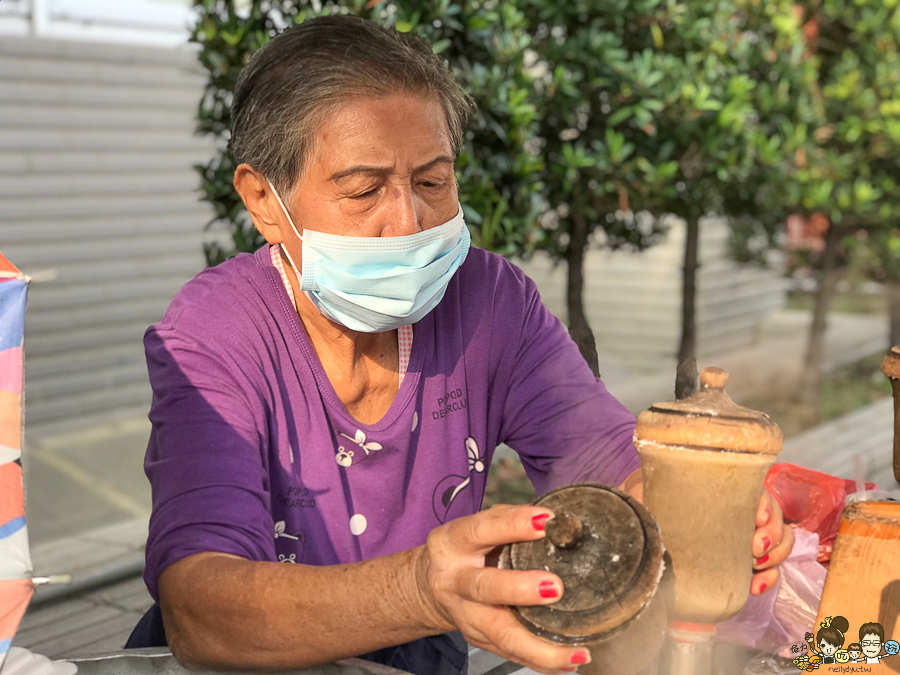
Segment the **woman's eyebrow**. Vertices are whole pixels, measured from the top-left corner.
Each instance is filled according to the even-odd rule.
[[[330,176],[330,180],[336,182],[351,175],[359,173],[378,175],[384,175],[390,173],[394,167],[384,166],[362,165],[357,165],[335,172]],[[431,168],[436,164],[445,163],[453,164],[455,161],[452,157],[445,155],[441,155],[412,170],[414,174]]]
[[[384,175],[389,173],[392,171],[392,167],[385,167],[361,165],[356,165],[336,172],[329,177],[331,181],[337,182],[351,175],[359,173],[378,175]]]
[[[433,167],[438,164],[445,163],[453,164],[456,162],[451,156],[441,155],[420,166],[415,168],[412,173],[415,173],[427,170]]]

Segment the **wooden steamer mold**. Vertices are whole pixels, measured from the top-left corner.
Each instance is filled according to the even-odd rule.
[[[734,616],[748,599],[753,571],[752,541],[756,527],[756,515],[767,472],[782,447],[782,432],[766,415],[735,404],[723,389],[729,374],[718,368],[706,368],[700,373],[700,391],[685,400],[655,404],[639,416],[634,440],[643,465],[644,503],[657,520],[666,547],[672,559],[675,594],[667,649],[663,661],[671,674],[701,675],[710,671],[715,624]]]
[[[553,642],[587,647],[591,652],[591,663],[578,669],[584,675],[637,675],[653,664],[665,638],[667,604],[671,603],[671,577],[658,527],[646,508],[624,492],[604,485],[585,483],[554,490],[535,502],[554,511],[555,517],[547,522],[545,539],[508,545],[502,551],[499,566],[505,569],[545,569],[560,576],[565,588],[562,598],[550,606],[512,607],[519,620],[532,632]]]
[[[900,502],[863,501],[850,505],[843,511],[815,626],[816,631],[826,617],[844,616],[851,625],[844,645],[857,642],[859,628],[868,622],[880,623],[884,631],[884,641],[900,641]],[[900,672],[900,656],[891,656],[880,663],[885,671]]]

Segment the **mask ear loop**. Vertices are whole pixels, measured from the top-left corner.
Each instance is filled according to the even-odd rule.
[[[266,181],[288,221],[294,233],[302,242],[303,238],[297,229],[287,209],[278,192],[267,177]],[[294,262],[283,241],[280,245],[280,247],[287,257],[298,279],[301,277],[301,272]]]

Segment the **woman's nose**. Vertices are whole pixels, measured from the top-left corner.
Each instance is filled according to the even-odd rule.
[[[382,236],[403,236],[417,233],[423,229],[424,215],[424,203],[409,189],[398,189],[395,193],[390,205],[390,209]]]

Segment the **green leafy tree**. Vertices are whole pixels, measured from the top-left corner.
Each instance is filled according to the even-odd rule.
[[[563,3],[523,0],[543,75],[539,80],[541,149],[547,164],[547,199],[561,213],[542,245],[568,263],[571,332],[590,361],[597,359],[581,301],[584,252],[589,236],[597,229],[606,245],[642,247],[653,243],[659,231],[630,227],[616,213],[645,210],[655,214],[676,214],[687,222],[683,287],[683,324],[679,361],[695,355],[695,301],[700,217],[712,213],[739,213],[734,227],[771,233],[789,195],[781,187],[785,165],[803,130],[793,117],[803,90],[804,63],[798,23],[791,20],[791,4],[784,2],[754,3],[704,1],[674,2],[663,0],[586,0]]]
[[[528,0],[510,3],[487,0],[413,2],[404,0],[324,2],[315,12],[307,1],[274,2],[250,1],[248,12],[239,14],[227,0],[197,0],[202,16],[194,35],[211,78],[199,114],[199,130],[218,138],[220,151],[202,168],[204,196],[217,209],[212,225],[225,225],[231,233],[231,246],[207,245],[209,264],[262,244],[231,186],[233,164],[227,150],[229,96],[240,68],[253,52],[281,28],[322,12],[349,12],[427,37],[479,104],[458,163],[462,202],[476,243],[507,255],[526,255],[540,247],[568,265],[569,330],[595,374],[599,371],[594,339],[584,311],[584,256],[590,241],[611,248],[643,248],[657,242],[662,232],[657,220],[636,218],[634,212],[674,213],[686,219],[689,235],[685,253],[683,358],[693,353],[695,284],[699,217],[707,213],[739,208],[735,227],[773,230],[757,213],[774,214],[783,194],[777,172],[802,126],[785,123],[783,112],[792,101],[797,50],[785,36],[797,27],[784,18],[785,2],[742,5],[737,2],[646,0],[579,0],[568,3]],[[784,52],[787,60],[771,59],[770,54]]]
[[[661,233],[657,220],[642,228],[634,217],[634,196],[663,188],[677,171],[677,162],[638,153],[638,145],[651,130],[654,113],[665,107],[668,88],[663,81],[665,73],[651,51],[640,53],[653,40],[647,26],[639,27],[635,21],[658,2],[546,2],[542,0],[521,0],[533,39],[531,67],[536,77],[536,92],[540,112],[538,132],[542,155],[547,165],[544,182],[547,207],[543,220],[544,235],[538,243],[556,259],[567,262],[567,304],[570,333],[596,375],[600,372],[595,342],[584,308],[584,258],[591,238],[610,248],[627,247],[641,249],[655,242]],[[622,95],[641,101],[639,107],[617,105]]]
[[[207,227],[225,228],[231,235],[227,246],[214,241],[205,246],[207,261],[211,266],[242,251],[251,251],[263,244],[232,186],[234,163],[228,150],[231,94],[240,71],[252,54],[282,29],[323,13],[347,13],[367,18],[404,32],[412,31],[427,38],[447,60],[460,83],[474,98],[479,109],[470,123],[457,166],[461,201],[476,244],[502,253],[527,252],[533,248],[540,202],[543,163],[532,142],[536,127],[536,110],[529,96],[531,81],[523,66],[523,56],[528,40],[523,17],[513,4],[484,1],[455,2],[448,0],[345,0],[341,2],[313,2],[309,0],[251,0],[240,7],[232,0],[195,0],[200,17],[191,37],[200,47],[200,60],[208,74],[207,85],[198,110],[198,132],[217,140],[216,153],[207,164],[196,167],[201,177],[202,197],[214,207],[214,217]]]
[[[819,285],[800,391],[809,405],[817,400],[827,313],[846,259],[845,243],[861,228],[869,231],[875,268],[880,266],[888,283],[897,283],[897,260],[892,235],[900,221],[900,4],[895,0],[824,0],[801,4],[810,53],[814,54],[815,79],[811,86],[815,124],[808,139],[804,161],[798,165],[790,183],[797,204],[808,212],[824,212],[830,221],[819,271]]]

